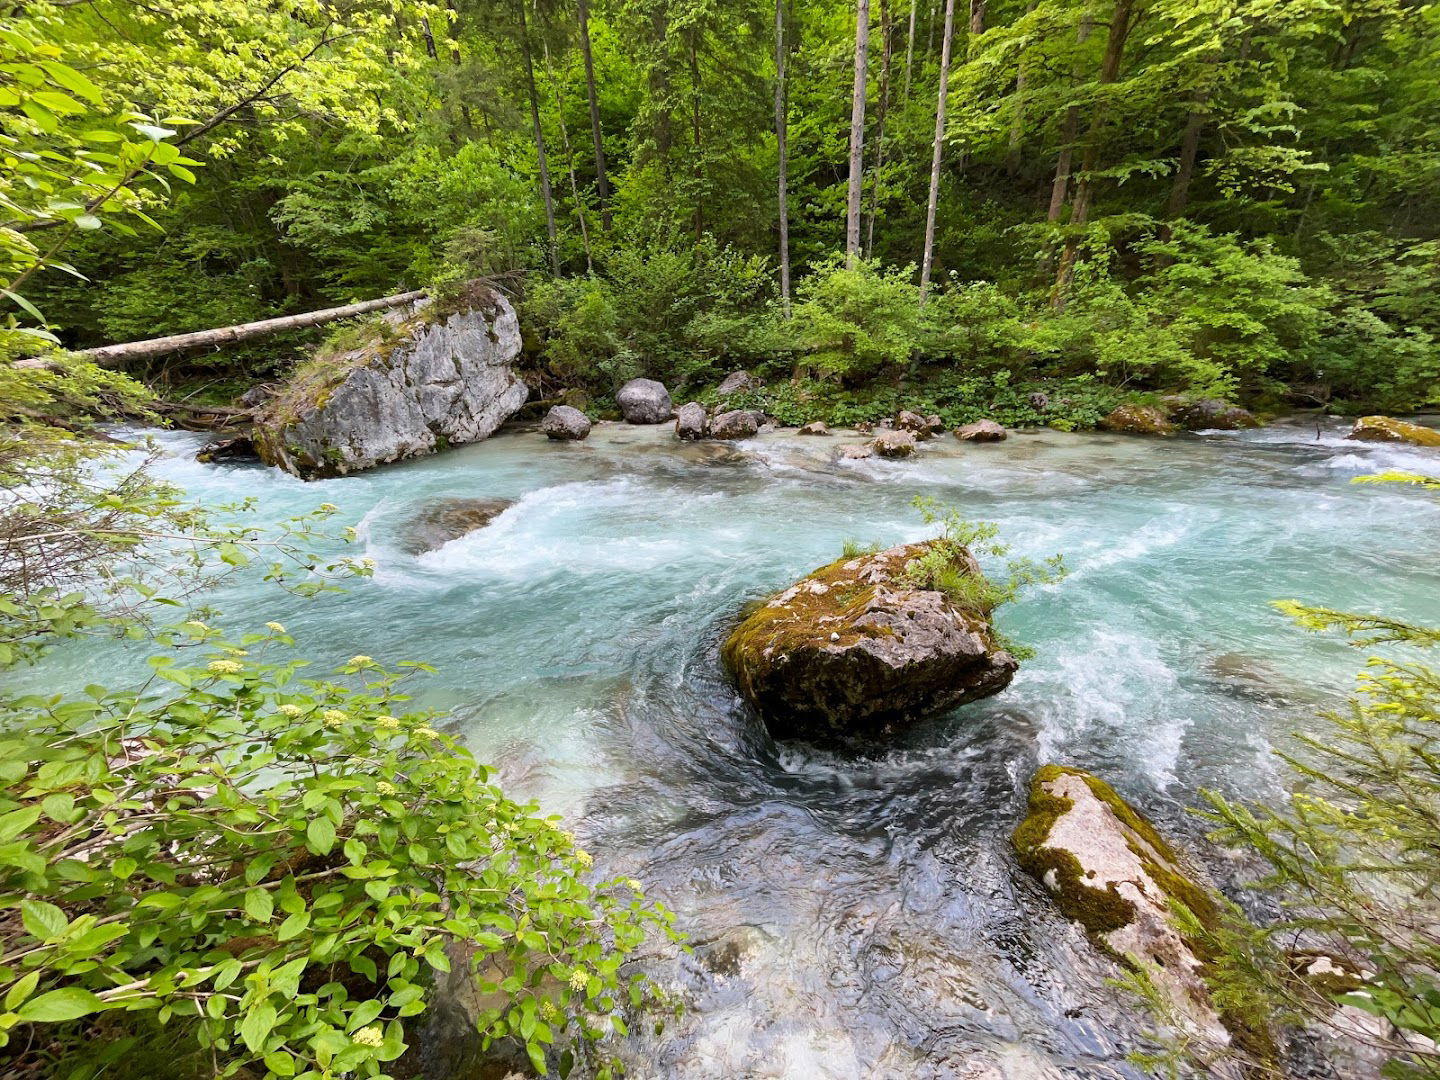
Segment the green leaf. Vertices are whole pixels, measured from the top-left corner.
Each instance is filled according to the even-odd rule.
[[[24,1022],[49,1023],[75,1019],[105,1009],[106,1003],[93,993],[80,987],[64,987],[47,993],[31,1000],[18,1011],[19,1019]]]
[[[246,1013],[238,1025],[238,1031],[247,1048],[253,1053],[261,1053],[268,1037],[276,1022],[276,1010],[267,1003],[263,1003]]]
[[[297,937],[308,929],[311,919],[311,913],[307,911],[302,911],[289,916],[283,921],[277,933],[277,940],[283,942]]]
[[[274,908],[274,901],[269,890],[254,887],[245,894],[244,903],[244,910],[254,922],[267,923],[271,920]]]
[[[282,1051],[265,1055],[263,1061],[266,1067],[277,1076],[284,1077],[294,1076],[296,1072],[296,1065],[294,1059],[290,1054]]]
[[[321,856],[326,855],[332,850],[335,842],[336,834],[335,827],[328,817],[320,816],[311,820],[306,828],[307,846],[313,853]]]
[[[69,925],[69,921],[61,909],[49,902],[28,899],[21,902],[22,921],[27,932],[41,941],[48,941],[59,937]]]
[[[538,1042],[531,1041],[526,1043],[526,1051],[532,1065],[539,1074],[543,1076],[549,1075],[545,1057],[544,1047]]]
[[[34,992],[40,977],[40,971],[35,969],[17,981],[7,990],[4,1000],[4,1007],[6,1011],[12,1011],[30,996]]]

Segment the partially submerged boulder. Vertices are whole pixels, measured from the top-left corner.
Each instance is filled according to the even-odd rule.
[[[1216,895],[1187,872],[1177,854],[1155,829],[1105,782],[1081,769],[1051,764],[1041,768],[1031,782],[1027,814],[1012,837],[1021,866],[1041,881],[1063,914],[1081,924],[1098,948],[1145,976],[1181,1024],[1213,1046],[1226,1047],[1238,1038],[1249,1053],[1269,1057],[1274,1051],[1267,1032],[1217,1011],[1203,979],[1205,947],[1176,928],[1171,905],[1182,904],[1204,926],[1214,926],[1220,916]]]
[[[824,422],[818,421],[814,421],[799,428],[797,434],[808,436],[829,436],[831,433],[828,427]]]
[[[1440,447],[1440,431],[1385,416],[1367,416],[1357,420],[1347,438],[1362,441],[1402,442],[1427,447]]]
[[[499,498],[450,498],[426,507],[402,529],[400,536],[401,547],[409,554],[418,554],[436,549],[453,540],[484,527],[514,504],[514,500]]]
[[[567,405],[556,405],[551,408],[541,423],[541,431],[550,439],[560,441],[576,441],[585,439],[591,431],[592,424],[587,415],[578,409]]]
[[[1002,441],[1008,436],[1005,428],[996,422],[987,418],[979,420],[957,428],[954,433],[955,437],[961,441],[985,442]]]
[[[755,412],[748,410],[730,410],[716,415],[710,421],[710,434],[712,438],[732,440],[748,438],[757,434],[760,426],[760,421]]]
[[[929,541],[837,560],[762,603],[730,634],[721,655],[739,688],[777,738],[807,738],[821,742],[886,735],[913,721],[1001,691],[1010,683],[1018,663],[1000,644],[986,616],[958,605],[944,592],[915,586],[905,578],[908,565],[943,541]],[[955,569],[965,575],[981,574],[972,557],[965,553],[955,558]]]
[[[261,407],[256,416],[253,440],[261,460],[304,478],[337,476],[487,438],[525,403],[529,390],[510,367],[522,348],[515,310],[499,292],[475,285],[455,311],[443,311],[425,301],[392,313],[371,341],[343,352],[317,356]]]
[[[1261,426],[1258,420],[1247,410],[1231,403],[1212,398],[1193,399],[1177,395],[1161,398],[1161,406],[1167,411],[1170,422],[1185,430],[1237,430]]]
[[[911,456],[917,448],[916,436],[912,432],[904,430],[882,430],[876,436],[871,445],[875,452],[885,458],[901,458]]]
[[[839,457],[848,460],[858,460],[870,458],[876,455],[872,446],[868,444],[848,445],[840,450]]]
[[[1100,427],[1108,431],[1131,434],[1170,435],[1176,430],[1164,410],[1154,406],[1131,404],[1123,404],[1116,408],[1100,422]]]
[[[627,382],[615,396],[625,422],[633,424],[656,424],[668,421],[672,417],[673,407],[670,394],[663,384],[652,379],[638,378]]]
[[[926,417],[910,410],[901,410],[894,419],[893,425],[896,430],[909,432],[922,439],[930,437],[931,432]]]
[[[212,463],[236,460],[250,460],[258,457],[251,435],[239,435],[209,443],[194,455],[197,462]]]
[[[685,404],[678,409],[675,425],[675,433],[680,439],[693,441],[704,438],[710,428],[705,407],[698,402],[693,401]]]

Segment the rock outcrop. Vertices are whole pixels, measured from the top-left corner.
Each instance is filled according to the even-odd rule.
[[[919,439],[930,438],[931,432],[926,417],[909,410],[901,410],[894,419],[893,424],[895,429],[912,433]]]
[[[721,655],[744,697],[753,705],[776,738],[804,738],[822,742],[886,735],[917,719],[999,692],[1009,684],[1018,663],[997,641],[987,617],[956,605],[945,592],[919,587],[906,579],[907,566],[942,541],[930,541],[835,561],[762,603],[741,622],[724,644]],[[963,548],[953,567],[962,574],[979,575],[979,567]]]
[[[307,479],[342,475],[398,460],[430,454],[448,446],[484,440],[524,404],[529,390],[510,368],[522,348],[515,311],[500,293],[478,286],[471,289],[461,309],[446,313],[426,302],[396,311],[386,318],[387,330],[372,342],[337,354],[317,357],[266,402],[256,415],[253,441],[261,460]]]
[[[692,441],[704,438],[709,431],[709,423],[705,407],[698,402],[693,401],[685,404],[678,409],[675,425],[675,433],[680,439]]]
[[[710,434],[712,438],[732,440],[748,438],[757,434],[760,424],[755,411],[743,410],[730,410],[716,415],[710,421]]]
[[[1216,1010],[1202,976],[1203,945],[1186,937],[1175,925],[1170,904],[1183,903],[1202,925],[1214,925],[1220,913],[1214,893],[1188,873],[1172,847],[1105,782],[1080,769],[1050,764],[1038,770],[1031,784],[1027,814],[1012,837],[1021,866],[1040,880],[1063,914],[1081,924],[1094,944],[1120,962],[1141,970],[1181,1024],[1213,1047],[1227,1047],[1239,1038],[1248,1053],[1268,1058],[1274,1051],[1267,1032]],[[1212,1075],[1237,1077],[1239,1072],[1221,1071]]]
[[[515,503],[513,500],[500,498],[451,498],[427,507],[405,526],[400,535],[401,546],[407,553],[417,554],[436,549],[451,541],[485,526]]]
[[[558,405],[551,408],[541,423],[541,431],[550,439],[560,441],[576,441],[585,439],[591,431],[592,424],[586,414],[576,408],[566,405]]]
[[[760,387],[759,381],[747,371],[738,370],[728,374],[719,385],[716,392],[718,397],[722,401],[729,397],[740,394],[752,392]]]
[[[1171,435],[1177,428],[1170,421],[1165,411],[1154,406],[1131,404],[1125,404],[1117,407],[1100,422],[1100,427],[1108,431],[1130,434]]]
[[[808,436],[829,436],[831,433],[828,427],[824,422],[819,421],[815,421],[804,425],[798,429],[797,434]]]
[[[1176,395],[1162,398],[1160,403],[1167,413],[1169,421],[1185,430],[1237,430],[1260,426],[1258,420],[1248,410],[1227,402],[1211,398],[1192,399]]]
[[[911,456],[917,449],[916,437],[912,432],[904,430],[882,430],[876,436],[871,445],[875,452],[885,458],[901,458]]]
[[[957,428],[954,432],[955,437],[961,441],[986,442],[1000,441],[1006,439],[1007,433],[1004,427],[990,419],[982,419]]]
[[[616,394],[616,401],[625,421],[632,424],[656,424],[665,422],[672,418],[673,407],[671,397],[664,385],[652,379],[638,378],[627,382]]]
[[[1440,431],[1385,416],[1367,416],[1357,420],[1347,438],[1362,441],[1402,442],[1425,447],[1440,447]]]

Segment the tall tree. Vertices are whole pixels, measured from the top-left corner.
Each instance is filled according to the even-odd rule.
[[[873,256],[875,221],[877,215],[885,151],[885,127],[889,104],[892,49],[892,31],[888,0],[880,0],[882,44],[882,59],[877,116],[875,160],[871,186],[871,197],[864,251],[867,259]]]
[[[519,15],[519,44],[521,48],[534,141],[537,153],[539,183],[544,204],[552,270],[557,277],[560,272],[558,238],[553,199],[543,128],[541,122],[532,53],[529,38],[528,22],[525,13],[525,5],[529,0],[517,0],[517,8]]]
[[[578,0],[578,17],[581,47],[585,73],[589,111],[592,133],[602,227],[606,232],[610,231],[612,220],[610,205],[610,194],[599,109],[597,88],[589,24],[588,0]]]
[[[909,13],[905,67],[905,79],[902,100],[907,106],[910,97],[916,28],[917,0],[911,0]]]
[[[786,92],[786,56],[784,0],[776,0],[775,7],[775,125],[777,141],[778,173],[778,214],[780,282],[783,311],[787,320],[791,314],[789,235],[787,183],[788,179],[787,147],[788,135]]]
[[[942,41],[940,75],[937,94],[936,119],[926,216],[926,221],[920,287],[920,304],[924,304],[928,296],[932,267],[939,185],[944,142],[946,106],[948,97],[955,0],[946,0]]]
[[[1079,103],[1073,103],[1067,107],[1060,131],[1060,141],[1047,216],[1047,222],[1054,224],[1062,216],[1067,199],[1075,142],[1079,132],[1081,109]],[[1081,16],[1076,35],[1076,46],[1083,46],[1088,39],[1092,29],[1092,17],[1088,9]],[[1075,78],[1078,82],[1079,73],[1077,69]]]
[[[854,48],[854,71],[849,148],[849,178],[847,198],[846,259],[847,267],[854,268],[860,249],[862,184],[863,178],[863,149],[867,83],[867,69],[870,11],[868,0],[856,0],[856,30]]]

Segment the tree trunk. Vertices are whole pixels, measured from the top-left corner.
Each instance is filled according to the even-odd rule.
[[[939,182],[944,140],[946,105],[948,94],[948,78],[951,55],[955,0],[946,0],[942,44],[939,85],[937,94],[936,121],[926,218],[926,223],[920,287],[920,302],[923,307],[928,297],[934,245]]]
[[[1070,223],[1072,227],[1087,224],[1093,200],[1094,184],[1090,177],[1098,161],[1107,114],[1103,102],[1097,102],[1091,120],[1081,167],[1081,176],[1076,185],[1072,203]],[[1136,0],[1117,0],[1109,28],[1098,81],[1100,85],[1109,85],[1117,81],[1125,46],[1131,29]],[[1072,276],[1080,239],[1072,232],[1065,245],[1057,275],[1053,302],[1057,310],[1063,310],[1066,291]]]
[[[986,8],[986,0],[970,0],[969,13],[969,34],[972,39],[979,36],[984,31]],[[973,51],[973,41],[966,44],[969,51]]]
[[[1025,94],[1027,79],[1027,73],[1023,51],[1017,63],[1014,100],[1015,104],[1012,116],[1005,166],[1006,174],[1012,178],[1018,174],[1022,161],[1022,152]],[[1037,0],[1029,0],[1026,9],[1026,16],[1034,11]]]
[[[1172,220],[1182,215],[1188,203],[1189,187],[1193,177],[1201,137],[1208,115],[1205,106],[1208,95],[1202,91],[1197,91],[1192,98],[1192,108],[1188,115],[1182,138],[1177,168],[1167,205],[1166,216]]]
[[[201,348],[215,348],[286,330],[304,328],[395,307],[421,299],[426,295],[422,289],[343,306],[294,315],[257,321],[208,330],[76,351],[72,356],[105,367],[114,367],[130,360],[145,359],[169,353]]]
[[[704,201],[701,191],[704,178],[703,167],[701,124],[701,79],[697,43],[698,29],[692,28],[688,34],[688,57],[691,82],[692,176],[695,193],[695,205],[693,214],[694,236],[697,243],[701,240],[704,228]]]
[[[775,52],[776,74],[775,99],[775,120],[778,162],[778,214],[780,281],[783,311],[786,319],[791,317],[787,176],[787,138],[788,132],[785,77],[786,67],[784,0],[776,0],[775,13]]]
[[[860,247],[860,226],[863,166],[863,149],[869,28],[869,0],[856,0],[856,32],[854,54],[854,72],[849,152],[849,178],[847,200],[846,260],[847,269],[855,266]]]
[[[546,44],[545,53],[547,79],[555,89],[556,94],[557,116],[570,185],[587,264],[587,272],[593,273],[594,268],[584,207],[579,193],[574,164],[574,157],[568,135],[568,130],[565,120],[565,102],[563,92],[563,83],[555,78],[551,64],[550,52]]]
[[[888,110],[890,73],[892,54],[892,39],[889,5],[888,0],[880,0],[882,40],[882,65],[878,102],[875,161],[871,189],[871,199],[864,250],[866,259],[873,257],[874,230],[877,213],[882,170],[884,162],[884,139],[886,118]]]
[[[1078,105],[1071,105],[1066,111],[1061,130],[1061,141],[1053,183],[1047,221],[1052,224],[1060,220],[1068,194],[1068,187],[1075,141],[1079,131],[1080,109]],[[1082,15],[1077,32],[1077,45],[1082,45],[1087,41],[1092,29],[1092,18],[1088,11]]]
[[[666,176],[668,181],[668,162],[673,143],[669,59],[666,51],[668,47],[668,17],[663,9],[658,9],[651,16],[652,37],[653,45],[661,52],[650,66],[648,81],[652,105],[659,105],[653,120],[652,134],[656,154],[665,165]]]
[[[598,104],[598,98],[588,21],[588,0],[578,0],[580,39],[585,72],[596,169],[602,228],[607,233],[611,227],[610,194]]]
[[[438,60],[438,55],[435,41],[428,17],[422,16],[420,20],[428,57],[432,60]]]
[[[539,179],[545,210],[553,274],[558,277],[560,273],[558,237],[546,149],[540,116],[533,62],[528,35],[528,28],[524,8],[526,0],[519,0],[517,5],[520,15],[520,39],[534,139],[537,151]]]
[[[916,28],[917,0],[911,0],[909,14],[905,68],[905,80],[903,94],[903,101],[907,106],[911,88]]]

